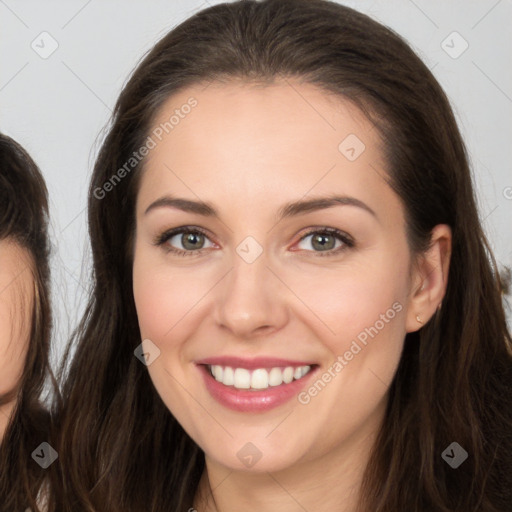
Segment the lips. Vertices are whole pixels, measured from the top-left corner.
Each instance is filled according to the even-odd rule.
[[[228,366],[234,368],[244,368],[250,370],[261,368],[286,367],[291,367],[295,368],[309,365],[310,366],[314,365],[314,363],[307,361],[290,360],[281,358],[269,357],[259,357],[250,359],[230,356],[217,356],[196,361],[196,364],[201,365],[207,365],[212,366],[216,365],[225,367]]]
[[[285,403],[298,394],[310,380],[312,374],[316,373],[318,365],[310,362],[288,360],[279,358],[265,357],[250,359],[235,357],[223,357],[219,356],[196,361],[197,366],[203,377],[207,389],[212,397],[222,405],[238,412],[264,412]],[[282,378],[276,378],[279,374]]]

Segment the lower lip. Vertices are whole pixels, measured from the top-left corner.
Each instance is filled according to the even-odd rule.
[[[298,380],[294,380],[290,383],[277,386],[258,391],[243,390],[237,389],[232,386],[226,386],[214,379],[206,365],[197,365],[203,376],[206,387],[210,393],[218,402],[226,407],[239,412],[262,412],[270,410],[287,402],[299,393],[310,379],[311,375],[315,373],[318,367],[314,366],[305,376]]]

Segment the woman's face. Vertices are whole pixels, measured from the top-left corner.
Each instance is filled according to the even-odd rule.
[[[33,280],[29,253],[15,242],[5,239],[0,241],[0,396],[10,393],[19,385],[24,366],[29,343],[32,312],[32,305],[34,297]],[[14,403],[10,402],[0,407],[0,438],[3,434],[6,426]]]
[[[388,185],[376,129],[355,107],[308,84],[292,82],[257,88],[237,82],[190,88],[170,98],[159,113],[136,205],[136,234],[133,273],[135,303],[150,376],[163,402],[205,453],[209,461],[229,468],[274,471],[355,449],[378,428],[384,412],[388,390],[399,361],[410,315],[411,255],[406,241],[404,211],[398,197]],[[183,234],[170,232],[183,227]]]

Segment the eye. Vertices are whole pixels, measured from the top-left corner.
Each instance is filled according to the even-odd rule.
[[[200,228],[188,226],[185,226],[167,231],[155,238],[154,245],[161,246],[167,251],[179,256],[196,256],[202,254],[205,250],[214,246],[204,231]],[[298,247],[309,252],[313,252],[315,256],[331,256],[336,255],[342,251],[355,246],[354,240],[347,234],[337,229],[333,228],[324,227],[311,230],[299,240],[299,244],[309,245],[305,242],[308,238],[312,237],[309,243],[313,248],[318,250],[309,251],[309,247]],[[205,241],[209,241],[210,245],[205,247]],[[336,247],[336,242],[340,243]]]
[[[161,235],[159,235],[155,241],[155,245],[162,246],[169,252],[172,252],[180,256],[198,255],[206,248],[212,247],[213,243],[210,242],[211,246],[204,247],[205,240],[209,240],[206,234],[198,228],[184,226],[179,228],[173,229],[165,232]],[[178,243],[178,247],[174,246]],[[179,247],[180,243],[182,248]]]
[[[315,256],[330,256],[335,255],[348,248],[352,248],[355,244],[352,238],[347,234],[335,228],[323,228],[309,231],[306,235],[302,237],[299,243],[303,243],[317,249]],[[310,242],[304,242],[311,237]],[[336,241],[340,242],[336,248]]]

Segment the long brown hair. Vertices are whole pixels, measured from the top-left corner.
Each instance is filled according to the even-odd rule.
[[[146,370],[132,354],[141,341],[132,289],[132,253],[135,202],[143,161],[127,171],[126,163],[145,143],[159,108],[173,94],[195,84],[237,78],[269,84],[280,78],[297,77],[358,105],[378,128],[388,165],[389,182],[405,206],[409,247],[414,254],[427,249],[432,228],[444,222],[452,228],[453,244],[447,291],[440,311],[419,332],[406,335],[404,353],[393,382],[386,417],[366,471],[362,491],[361,511],[504,512],[512,504],[512,437],[512,371],[511,338],[506,325],[499,275],[479,220],[467,154],[448,99],[432,74],[399,35],[355,10],[324,0],[244,0],[212,6],[192,16],[161,39],[139,64],[118,99],[107,134],[96,162],[89,191],[89,227],[93,256],[93,287],[86,313],[69,347],[77,349],[63,386],[64,407],[59,412],[60,463],[55,468],[54,511],[185,511],[190,508],[204,465],[204,455],[158,397]],[[469,453],[468,459],[455,471],[441,457],[443,450],[455,441]]]
[[[0,446],[0,511],[24,511],[29,505],[34,512],[38,510],[36,499],[45,478],[45,471],[32,459],[31,454],[40,443],[48,440],[49,414],[44,405],[44,384],[52,381],[49,359],[51,325],[49,253],[50,247],[47,231],[48,219],[48,195],[44,180],[36,164],[22,147],[10,137],[0,134],[0,240],[11,240],[30,252],[32,261],[31,270],[34,282],[34,304],[30,306],[32,313],[29,345],[21,380],[14,389],[0,397],[0,404],[16,400],[12,414]]]

